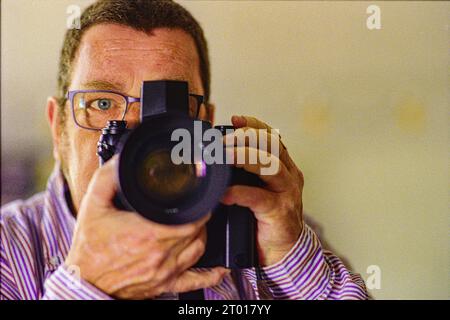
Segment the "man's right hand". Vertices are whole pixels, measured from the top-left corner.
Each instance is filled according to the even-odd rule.
[[[77,265],[80,269],[81,277],[112,297],[123,299],[141,299],[152,298],[166,292],[184,292],[218,285],[228,273],[227,269],[219,267],[202,271],[189,270],[204,253],[206,240],[206,224],[211,214],[193,223],[175,226],[163,225],[152,222],[133,212],[116,210],[112,202],[118,186],[114,177],[118,158],[114,157],[103,166],[97,170],[91,181],[87,192],[82,201],[77,217],[77,222],[71,248],[65,262],[66,266]]]

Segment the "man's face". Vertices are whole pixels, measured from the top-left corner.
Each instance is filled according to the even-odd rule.
[[[137,31],[129,27],[111,24],[95,25],[85,32],[73,65],[72,80],[69,90],[86,89],[99,89],[114,90],[133,97],[140,97],[140,89],[143,80],[181,80],[188,81],[190,93],[204,95],[199,70],[199,59],[194,42],[190,35],[181,30],[162,28],[156,29],[150,34]],[[66,109],[67,117],[65,123],[65,128],[61,128],[63,133],[56,148],[62,163],[64,173],[70,188],[74,208],[78,210],[81,200],[87,189],[90,180],[94,172],[98,167],[98,158],[96,154],[96,145],[101,133],[80,128],[76,126],[70,114]],[[131,107],[126,120],[135,124],[139,121],[138,108]],[[69,102],[65,107],[69,108]]]

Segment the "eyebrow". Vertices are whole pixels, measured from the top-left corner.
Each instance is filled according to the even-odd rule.
[[[86,89],[90,89],[107,90],[113,91],[124,92],[124,87],[123,85],[118,83],[114,83],[104,80],[93,80],[82,84],[82,87]],[[184,77],[182,76],[177,76],[170,79],[173,80],[186,81]],[[199,91],[194,85],[192,88],[189,88],[195,93]]]
[[[108,81],[102,80],[93,80],[82,84],[83,87],[89,89],[109,90],[114,91],[123,91],[123,85],[117,83],[113,83]]]

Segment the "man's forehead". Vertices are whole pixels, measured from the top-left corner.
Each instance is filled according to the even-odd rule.
[[[198,57],[195,45],[192,37],[180,29],[157,28],[149,32],[144,32],[136,30],[126,26],[110,24],[97,25],[87,30],[81,41],[80,50],[91,55],[110,55],[145,59],[149,56],[157,56],[157,55],[176,58],[194,60]]]
[[[79,69],[78,79],[84,87],[94,87],[106,89],[126,91],[134,85],[126,80],[141,78],[148,80],[154,78],[164,78],[176,80],[191,80],[199,70],[199,61],[196,49],[192,38],[182,30],[170,29],[156,29],[150,33],[141,32],[125,26],[109,25],[98,25],[89,29],[83,37],[78,55]]]
[[[126,25],[111,23],[100,23],[92,26],[84,32],[83,38],[84,40],[91,39],[113,39],[115,38],[127,40],[134,40],[138,38],[151,39],[170,37],[173,39],[174,34],[176,39],[185,40],[193,40],[191,36],[187,32],[180,28],[157,27],[149,31],[138,30]]]

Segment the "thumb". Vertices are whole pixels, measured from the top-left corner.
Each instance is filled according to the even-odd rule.
[[[108,161],[101,167],[97,169],[92,178],[90,182],[85,196],[82,202],[87,202],[89,205],[94,204],[98,207],[109,207],[113,206],[112,201],[118,189],[117,182],[117,176],[118,156],[116,155]]]

